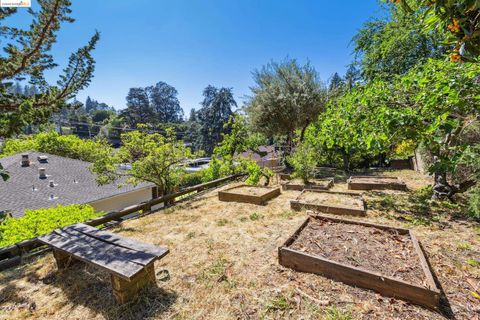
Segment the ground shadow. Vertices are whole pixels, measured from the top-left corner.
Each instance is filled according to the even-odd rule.
[[[62,270],[58,270],[54,269],[44,277],[36,280],[60,288],[67,297],[69,302],[75,305],[81,305],[91,310],[95,313],[101,314],[107,319],[141,319],[157,317],[162,313],[166,312],[177,299],[177,295],[175,292],[166,290],[158,286],[158,282],[165,281],[157,276],[157,283],[142,290],[136,299],[123,305],[118,304],[113,297],[109,274],[94,267],[80,262],[78,262],[66,269]],[[156,273],[161,275],[164,270],[156,270]]]

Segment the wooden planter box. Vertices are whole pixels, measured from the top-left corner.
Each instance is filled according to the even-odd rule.
[[[366,216],[366,209],[365,202],[361,194],[349,192],[320,191],[317,190],[304,190],[295,200],[291,200],[290,203],[292,209],[297,211],[305,209],[321,212],[341,215]],[[355,199],[356,204],[349,205],[340,203],[335,203],[335,201],[307,201],[306,198],[309,195],[315,195],[315,194],[334,197],[338,196],[345,197],[350,197]]]
[[[261,186],[257,186],[241,185],[221,191],[219,191],[218,195],[220,201],[249,203],[259,205],[265,205],[267,201],[280,195],[281,193],[280,187],[274,187],[276,188]]]
[[[333,186],[334,182],[334,178],[330,178],[326,179],[312,179],[310,184],[305,185],[301,182],[293,181],[289,181],[283,184],[282,185],[283,190],[293,190],[297,191],[310,190],[327,190],[331,188]]]
[[[319,274],[337,281],[340,281],[350,285],[373,290],[385,296],[403,299],[408,301],[434,310],[438,310],[440,306],[440,291],[435,282],[432,273],[419,243],[413,233],[409,230],[349,220],[316,215],[317,216],[310,216],[300,227],[278,250],[280,264],[285,267],[291,268],[297,271]],[[290,247],[306,227],[313,219],[323,219],[333,222],[360,225],[367,227],[372,227],[384,230],[395,231],[403,235],[408,235],[418,256],[424,275],[426,287],[424,287],[378,273],[327,259],[318,256],[295,250]]]
[[[348,185],[348,189],[353,190],[392,190],[407,191],[407,187],[405,183],[397,177],[379,176],[352,176],[347,180]]]

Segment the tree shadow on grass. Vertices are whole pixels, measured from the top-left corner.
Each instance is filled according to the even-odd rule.
[[[439,202],[437,201],[431,201],[432,192],[430,187],[426,187],[418,190],[409,190],[408,192],[391,194],[386,192],[374,191],[369,192],[367,195],[369,197],[368,204],[369,209],[375,209],[397,220],[415,225],[429,225],[433,223],[444,223],[445,220],[463,221],[468,219],[465,214],[465,206],[461,204],[457,204],[446,201]]]
[[[30,280],[37,281],[60,288],[67,298],[69,303],[76,305],[81,305],[89,309],[94,313],[101,314],[107,319],[141,319],[157,317],[168,310],[171,305],[175,303],[177,296],[175,292],[163,289],[156,284],[146,287],[140,291],[136,299],[122,305],[118,304],[113,297],[110,276],[107,272],[101,271],[94,267],[78,261],[67,269],[61,270],[54,269],[44,277]],[[156,270],[157,275],[165,270]]]

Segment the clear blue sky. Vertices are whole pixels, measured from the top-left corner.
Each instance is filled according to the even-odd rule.
[[[187,116],[191,107],[198,108],[202,91],[208,85],[232,87],[238,102],[242,106],[243,97],[248,94],[252,81],[251,72],[272,60],[281,60],[288,56],[304,63],[308,58],[325,81],[336,71],[343,75],[346,67],[353,59],[350,41],[361,25],[371,17],[381,15],[377,0],[346,0],[342,1],[322,0],[202,0],[73,0],[72,10],[76,23],[64,25],[52,52],[60,66],[64,66],[70,53],[78,47],[83,46],[96,29],[101,32],[101,39],[94,54],[97,64],[94,78],[90,86],[77,96],[83,103],[88,95],[119,109],[125,108],[125,97],[130,87],[145,86],[163,81],[177,88],[181,104]],[[20,14],[15,20],[25,20],[25,15]],[[55,72],[51,72],[48,79],[54,80]]]

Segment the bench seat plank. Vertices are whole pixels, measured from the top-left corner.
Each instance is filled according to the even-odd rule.
[[[117,246],[107,242],[102,241],[84,234],[75,230],[69,229],[56,229],[54,232],[57,234],[69,239],[84,243],[96,248],[96,249],[109,254],[123,260],[129,261],[145,266],[157,259],[156,256],[149,253],[127,249],[126,248]]]
[[[91,263],[99,267],[117,275],[122,278],[129,280],[144,268],[142,265],[126,260],[101,250],[98,246],[94,246],[81,242],[76,239],[70,239],[54,233],[52,233],[39,237],[38,240],[55,248],[56,249],[71,255],[78,259],[88,263]]]
[[[99,240],[105,241],[113,244],[119,246],[133,250],[145,252],[157,256],[159,259],[166,255],[169,251],[166,247],[160,247],[145,243],[133,240],[108,232],[103,231],[91,226],[82,223],[78,223],[65,228],[65,230],[72,229],[78,231],[95,238]]]

